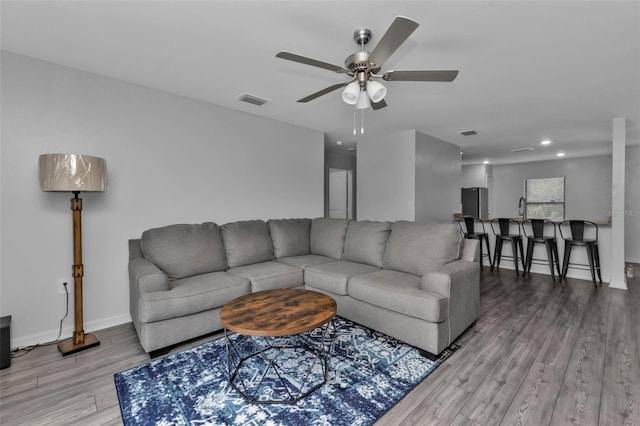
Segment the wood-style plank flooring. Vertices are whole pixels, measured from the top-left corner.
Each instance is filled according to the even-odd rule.
[[[595,290],[590,281],[570,279],[553,282],[549,276],[536,274],[517,278],[514,271],[506,269],[492,271],[485,267],[481,280],[481,313],[477,324],[457,340],[462,348],[378,421],[377,425],[640,425],[640,265],[635,265],[635,278],[628,280],[628,291],[610,289],[605,285]],[[118,425],[122,423],[113,381],[113,373],[147,362],[150,358],[142,351],[131,323],[94,332],[101,342],[99,347],[63,358],[54,346],[39,347],[19,358],[14,358],[11,367],[0,371],[0,425]],[[201,343],[203,339],[175,348],[173,352]]]

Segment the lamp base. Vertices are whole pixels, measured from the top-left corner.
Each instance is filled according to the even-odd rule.
[[[58,349],[64,357],[93,347],[100,345],[100,341],[92,334],[84,334],[84,343],[75,344],[73,337],[69,339],[62,341],[58,343]]]

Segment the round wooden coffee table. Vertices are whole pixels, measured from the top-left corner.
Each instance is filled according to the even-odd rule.
[[[323,385],[327,379],[333,339],[335,335],[332,319],[335,315],[337,307],[334,299],[322,293],[299,289],[277,289],[257,292],[236,298],[224,305],[220,313],[221,322],[225,328],[229,379],[233,387],[251,403],[295,403]]]

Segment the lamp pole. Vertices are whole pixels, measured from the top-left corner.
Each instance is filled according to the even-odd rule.
[[[92,334],[85,334],[83,328],[83,275],[82,252],[82,235],[81,222],[82,200],[79,196],[79,191],[73,191],[74,196],[71,200],[71,208],[73,215],[73,225],[74,263],[72,267],[72,271],[74,279],[74,330],[72,338],[63,341],[58,344],[59,351],[65,356],[96,346],[100,344],[99,340]]]

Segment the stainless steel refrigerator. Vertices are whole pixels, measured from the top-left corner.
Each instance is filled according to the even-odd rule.
[[[466,216],[470,216],[480,218],[487,218],[489,213],[488,210],[488,188],[478,187],[471,188],[462,188],[461,193],[462,213]]]

